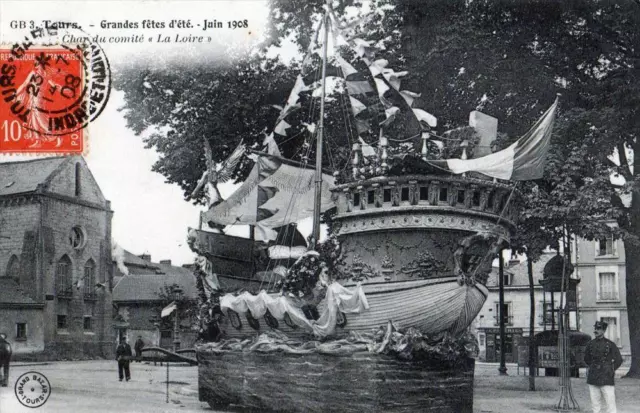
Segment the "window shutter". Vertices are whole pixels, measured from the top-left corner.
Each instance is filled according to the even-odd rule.
[[[617,244],[618,244],[617,240],[612,240],[612,254],[615,256],[617,256]]]
[[[599,256],[600,254],[600,242],[601,241],[597,240],[595,242],[595,256]]]

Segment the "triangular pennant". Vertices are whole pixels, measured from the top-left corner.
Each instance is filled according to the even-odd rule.
[[[266,147],[266,152],[271,155],[281,156],[281,153],[277,144],[273,136],[273,132],[267,136],[265,138],[262,145]]]
[[[395,90],[399,91],[400,87],[400,77],[406,76],[408,73],[408,71],[396,72],[391,69],[386,69],[382,71],[383,78],[384,77]]]
[[[414,100],[414,99],[418,98],[422,95],[421,94],[405,90],[399,92],[399,93],[408,105],[410,107],[412,107]]]
[[[418,120],[421,121],[426,122],[429,126],[434,127],[438,126],[437,125],[437,119],[436,117],[421,109],[416,108],[412,108],[413,112]]]
[[[385,114],[387,118],[386,120],[380,123],[380,126],[382,126],[386,127],[392,123],[395,119],[400,110],[399,108],[395,106],[385,110]]]
[[[355,123],[357,131],[359,135],[370,131],[371,129],[370,124],[368,120],[359,119],[355,119]]]
[[[375,61],[369,66],[370,73],[371,72],[374,77],[380,74],[381,74],[388,64],[388,61],[384,59],[379,59]]]
[[[338,54],[334,57],[339,64],[343,72],[345,79],[350,75],[358,73],[358,71],[350,64],[343,58],[339,55]]]
[[[274,132],[280,135],[285,136],[286,136],[286,129],[290,128],[292,126],[284,120],[281,120],[276,126],[274,129]]]
[[[376,156],[377,154],[374,148],[363,140],[360,136],[359,140],[361,144],[362,155],[365,157],[369,157]]]
[[[349,95],[364,95],[375,91],[368,81],[346,81],[347,88]]]
[[[350,100],[353,115],[356,116],[363,111],[366,110],[366,106],[363,103],[356,99],[350,96],[349,98]]]
[[[379,97],[383,97],[386,92],[387,91],[391,89],[386,85],[386,82],[382,79],[378,78],[374,78]]]
[[[305,85],[301,74],[299,74],[296,79],[294,86],[291,91],[286,106],[292,106],[296,104],[298,102],[299,98],[299,93],[304,90],[306,86]]]

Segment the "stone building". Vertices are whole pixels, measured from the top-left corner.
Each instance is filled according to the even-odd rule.
[[[160,315],[161,308],[168,304],[160,295],[168,286],[177,285],[182,289],[182,299],[190,301],[190,305],[195,305],[197,298],[196,278],[189,268],[173,266],[170,260],[163,260],[158,263],[151,262],[151,257],[145,254],[137,256],[125,250],[121,254],[122,260],[119,266],[114,261],[114,272],[117,283],[114,288],[113,301],[116,312],[114,323],[118,336],[127,338],[129,343],[133,343],[140,335],[147,346],[158,346],[166,348],[172,348],[174,338],[173,315],[161,320]],[[192,348],[198,334],[192,328],[195,320],[185,317],[180,319],[179,338],[181,348]]]
[[[582,280],[578,286],[579,326],[581,331],[592,335],[595,321],[606,321],[609,326],[604,335],[617,344],[623,356],[630,355],[630,348],[629,329],[626,299],[626,266],[623,242],[609,237],[604,239],[591,241],[580,239],[574,242],[572,250],[572,261],[576,269],[576,275]]]
[[[505,265],[504,276],[504,307],[505,329],[505,356],[506,362],[517,362],[517,348],[521,338],[529,335],[530,299],[528,270],[526,261],[512,260]],[[489,295],[483,307],[472,325],[478,339],[480,351],[479,360],[493,362],[499,361],[500,357],[499,310],[499,273],[497,268],[493,268],[487,281]],[[545,299],[542,286],[539,282],[543,277],[543,270],[546,264],[556,253],[550,252],[542,255],[539,261],[533,264],[535,312],[535,333],[553,328],[553,314],[550,292]],[[559,301],[555,301],[554,307],[559,307]]]
[[[5,332],[17,355],[26,354],[49,359],[111,357],[113,350],[112,306],[111,223],[113,212],[82,157],[68,156],[0,164],[0,331]]]
[[[605,239],[590,241],[578,238],[571,243],[571,262],[574,267],[572,277],[581,280],[577,285],[577,312],[570,312],[570,326],[572,330],[578,330],[593,336],[594,321],[606,321],[609,325],[605,335],[617,344],[623,356],[630,354],[629,328],[626,301],[626,277],[625,254],[622,240]],[[516,262],[509,263],[505,269],[505,340],[506,346],[505,357],[507,362],[517,361],[517,347],[520,337],[528,336],[529,326],[529,282],[526,262]],[[489,277],[487,284],[490,294],[484,306],[472,326],[477,336],[480,347],[480,360],[499,361],[499,286],[498,271],[495,267]],[[557,253],[551,252],[546,254],[533,266],[535,288],[536,316],[535,328],[537,332],[558,328],[558,310],[560,303],[560,293],[555,293],[555,301],[551,301],[551,293],[544,294],[539,282],[542,278],[544,266]]]

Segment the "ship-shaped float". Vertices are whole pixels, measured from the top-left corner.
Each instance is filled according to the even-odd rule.
[[[227,163],[216,168],[211,162],[202,182],[214,196],[209,209],[201,215],[201,229],[189,229],[189,245],[200,257],[200,275],[210,298],[202,319],[215,318],[224,338],[246,338],[277,329],[288,337],[325,339],[369,332],[391,323],[397,330],[416,329],[429,336],[446,333],[455,336],[465,331],[482,307],[489,293],[484,284],[494,256],[507,244],[516,224],[518,197],[513,180],[540,178],[556,112],[557,100],[525,135],[506,149],[469,160],[464,140],[459,158],[443,158],[443,137],[435,134],[436,118],[413,105],[418,95],[401,87],[400,79],[408,73],[393,71],[386,60],[376,58],[376,46],[347,32],[328,6],[294,87],[272,133],[265,138],[263,148],[245,149],[242,143]],[[326,149],[337,151],[326,142],[326,103],[345,102],[342,113],[349,113],[351,125],[346,162],[331,171]],[[220,201],[216,185],[238,162],[238,156],[251,156],[256,163],[247,178],[228,199]],[[294,160],[284,156],[277,144],[307,134],[307,140],[298,148],[303,154]],[[305,126],[295,132],[290,118],[303,111],[302,103],[315,105],[317,121],[299,122]],[[251,225],[251,239],[224,234],[221,228],[234,224]],[[312,234],[307,240],[296,230],[295,223],[312,216]],[[409,122],[416,126],[409,137],[395,135],[394,123]],[[316,79],[305,76],[305,64],[315,62],[322,66]],[[329,227],[327,240],[321,241],[321,217]],[[383,115],[381,119],[364,114],[373,111]],[[198,356],[207,364],[205,351]],[[211,396],[215,389],[202,390]]]

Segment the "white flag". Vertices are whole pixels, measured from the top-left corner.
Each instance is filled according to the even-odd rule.
[[[175,302],[173,302],[169,304],[169,305],[162,309],[161,313],[161,317],[163,318],[170,315],[177,307]]]

